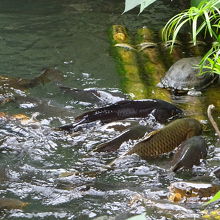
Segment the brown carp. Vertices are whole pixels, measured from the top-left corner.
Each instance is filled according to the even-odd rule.
[[[154,116],[155,120],[161,123],[165,123],[168,119],[178,115],[182,114],[182,110],[171,104],[165,101],[157,99],[148,99],[144,100],[126,100],[120,101],[106,107],[99,108],[92,111],[87,112],[75,118],[75,123],[71,124],[64,125],[59,127],[59,129],[69,131],[77,127],[77,126],[96,121],[101,121],[101,123],[107,123],[128,118],[144,118],[150,116]]]
[[[199,165],[200,161],[200,159],[204,159],[207,155],[207,144],[205,140],[200,136],[194,136],[185,141],[181,144],[178,147],[173,159],[171,163],[172,165],[171,170],[174,172],[181,168],[192,168],[194,164],[195,165]]]
[[[156,157],[162,155],[162,154],[170,152],[176,148],[180,144],[187,139],[193,136],[196,136],[201,134],[202,130],[201,124],[197,120],[189,118],[185,118],[181,119],[178,119],[172,122],[160,130],[154,131],[150,133],[142,140],[133,146],[133,148],[123,155],[130,155],[135,153],[139,155],[141,158],[145,159],[151,157]]]

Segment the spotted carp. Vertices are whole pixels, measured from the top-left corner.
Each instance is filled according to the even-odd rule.
[[[181,182],[176,182],[172,183],[169,187],[170,192],[169,199],[170,200],[173,202],[178,202],[183,201],[186,199],[194,198],[194,201],[204,199],[202,200],[207,200],[216,193],[220,190],[220,186],[207,183],[188,182],[180,181]]]
[[[195,165],[199,165],[200,161],[200,159],[204,159],[207,155],[207,144],[205,140],[200,136],[195,136],[188,139],[178,146],[177,150],[171,163],[172,165],[171,170],[174,172],[181,168],[192,168],[194,164]]]
[[[150,133],[142,140],[133,146],[131,150],[124,154],[126,155],[130,155],[135,153],[139,155],[143,159],[151,157],[156,157],[162,155],[162,154],[170,152],[176,148],[180,144],[187,139],[193,136],[196,136],[201,134],[202,130],[201,124],[197,120],[189,118],[185,118],[181,119],[178,119],[172,122],[160,130],[154,131]]]
[[[64,125],[59,127],[60,130],[65,130],[69,131],[77,127],[77,126],[96,121],[101,121],[101,123],[107,123],[128,118],[143,118],[153,116],[157,121],[161,123],[165,123],[169,119],[175,116],[182,114],[182,110],[171,104],[165,101],[157,99],[148,99],[144,100],[126,100],[120,101],[108,106],[89,111],[75,118],[75,123],[71,124]]]

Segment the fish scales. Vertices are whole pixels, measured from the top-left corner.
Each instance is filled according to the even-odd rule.
[[[188,118],[183,118],[185,119],[178,119],[174,121],[165,127],[157,131],[151,133],[143,140],[137,143],[132,149],[128,151],[125,155],[129,155],[134,153],[138,154],[141,158],[155,157],[165,153],[171,152],[173,150],[180,144],[185,140],[193,136],[195,136],[201,134],[202,129],[200,124],[197,120]]]

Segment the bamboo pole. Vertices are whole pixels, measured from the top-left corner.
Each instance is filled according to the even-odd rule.
[[[125,27],[121,25],[113,25],[110,31],[110,36],[112,47],[113,55],[117,62],[118,69],[121,76],[122,86],[124,92],[129,94],[132,99],[142,99],[147,98],[147,92],[146,87],[141,77],[141,70],[138,64],[137,55],[137,50],[132,46],[131,41],[131,40]]]
[[[154,34],[150,29],[146,27],[143,27],[137,30],[137,32],[135,42],[137,45],[138,53],[141,65],[143,66],[145,80],[146,80],[147,87],[148,93],[148,97],[162,99],[170,102],[171,101],[170,94],[167,90],[160,88],[156,86],[160,81],[160,80],[164,75],[166,68],[160,55],[161,54],[158,45],[155,43],[154,38]]]

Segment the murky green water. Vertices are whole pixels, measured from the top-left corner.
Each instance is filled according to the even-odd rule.
[[[172,206],[167,199],[168,187],[172,181],[180,179],[191,179],[199,175],[209,175],[215,166],[219,166],[219,150],[211,145],[216,142],[211,126],[207,125],[205,136],[210,146],[210,150],[207,164],[203,164],[193,170],[193,174],[186,173],[175,175],[169,172],[169,159],[163,159],[152,162],[146,162],[134,156],[130,157],[114,170],[102,174],[96,178],[80,176],[58,177],[66,171],[78,171],[97,170],[109,161],[116,157],[116,153],[88,153],[100,143],[113,138],[122,131],[99,125],[73,135],[51,130],[52,127],[72,121],[75,116],[87,110],[123,99],[126,95],[122,93],[114,59],[110,56],[110,46],[108,36],[108,29],[113,24],[124,24],[133,32],[139,27],[147,24],[151,28],[159,30],[165,22],[174,12],[168,3],[158,2],[138,17],[136,10],[121,16],[125,1],[113,1],[98,0],[94,1],[76,0],[35,0],[8,1],[0,0],[0,75],[31,78],[39,74],[44,67],[55,67],[64,73],[64,79],[61,83],[65,86],[82,89],[97,88],[101,95],[97,97],[88,93],[79,94],[62,92],[53,82],[32,88],[22,95],[19,94],[15,102],[5,104],[0,106],[1,112],[6,112],[10,115],[20,113],[31,115],[36,112],[41,113],[37,117],[41,126],[25,126],[12,120],[0,119],[0,173],[0,197],[16,198],[31,204],[22,210],[16,210],[0,213],[0,219],[94,219],[100,216],[107,216],[118,219],[125,219],[131,215],[146,212],[149,219],[177,219],[181,218],[190,219],[197,218],[200,206],[187,204],[177,207]],[[195,108],[189,109],[189,114],[202,114],[207,123],[206,110],[209,103],[208,98],[214,95],[206,94],[201,97],[173,97],[174,102],[184,106],[190,102]],[[144,195],[150,200],[146,208],[139,203],[131,204],[131,200],[138,193]],[[137,122],[131,120],[126,122],[129,126]],[[129,146],[124,144],[121,151]],[[218,108],[218,95],[215,99]],[[198,107],[197,102],[203,103]],[[152,201],[158,201],[157,205]]]

